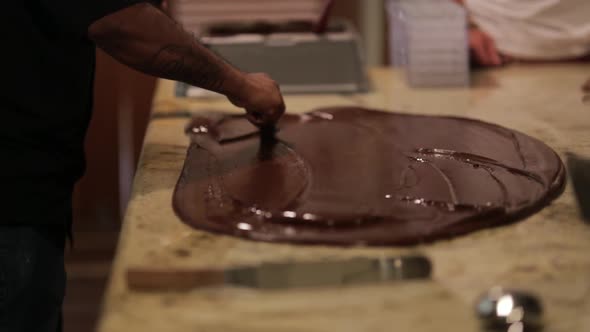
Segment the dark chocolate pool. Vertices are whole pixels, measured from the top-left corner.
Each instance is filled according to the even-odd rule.
[[[542,142],[518,132],[488,123],[463,118],[410,115],[355,108],[326,108],[303,115],[285,115],[279,123],[276,138],[261,139],[256,130],[243,116],[216,114],[195,118],[188,127],[191,140],[183,170],[174,193],[173,204],[177,215],[186,223],[195,228],[262,241],[341,245],[407,245],[451,237],[520,220],[538,211],[561,193],[564,187],[565,169],[557,154]]]

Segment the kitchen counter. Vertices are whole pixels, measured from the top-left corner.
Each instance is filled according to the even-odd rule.
[[[417,331],[477,331],[473,305],[477,296],[492,286],[499,285],[531,291],[539,295],[544,304],[546,331],[590,331],[590,225],[584,223],[578,213],[572,187],[568,185],[563,195],[542,211],[524,221],[502,227],[480,231],[452,239],[411,247],[355,247],[351,248],[262,243],[195,230],[181,223],[172,210],[172,193],[182,167],[189,140],[182,132],[189,118],[177,111],[199,112],[208,111],[241,112],[223,98],[189,99],[174,97],[174,82],[160,80],[153,105],[154,119],[150,122],[123,227],[98,330],[102,332],[157,331],[224,332],[241,331],[248,332]],[[402,73],[394,69],[376,68],[370,71],[374,91],[368,94],[348,95],[303,95],[286,97],[288,112],[299,113],[325,106],[352,105],[410,113],[452,115],[480,119],[516,129],[544,141],[563,157],[567,151],[590,157],[590,103],[584,103],[581,87],[590,76],[590,63],[545,65],[518,65],[474,73],[472,88],[416,89],[408,88]],[[224,267],[273,261],[333,258],[363,255],[373,257],[417,252],[429,256],[434,267],[432,280],[336,288],[263,291],[232,287],[205,288],[186,292],[164,292],[144,293],[127,290],[125,272],[130,267],[152,267],[176,269]]]

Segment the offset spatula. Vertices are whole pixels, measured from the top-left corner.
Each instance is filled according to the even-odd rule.
[[[239,267],[228,269],[194,269],[176,270],[149,268],[132,268],[127,271],[127,281],[130,289],[141,291],[182,291],[197,288],[227,285],[261,289],[283,289],[349,285],[357,284],[378,283],[396,280],[419,279],[429,278],[431,274],[431,265],[429,260],[422,256],[400,256],[402,257],[376,259],[370,258],[356,258],[345,260],[339,260],[308,262],[268,263],[254,266]]]
[[[574,188],[582,217],[586,222],[590,223],[590,161],[574,154],[567,154],[567,163],[569,172]]]

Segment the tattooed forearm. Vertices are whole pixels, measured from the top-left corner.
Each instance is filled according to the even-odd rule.
[[[214,91],[222,91],[224,86],[225,80],[224,70],[227,66],[224,60],[214,54],[198,42],[196,37],[191,33],[187,31],[176,21],[172,21],[176,30],[185,35],[185,42],[181,44],[168,44],[161,47],[155,54],[148,63],[146,69],[152,71],[155,76],[177,80]]]
[[[224,85],[224,81],[223,64],[206,50],[204,47],[195,45],[167,45],[159,49],[148,64],[149,69],[155,72],[156,76],[182,81],[197,86],[209,89],[215,91],[221,91]]]
[[[156,76],[181,81],[225,95],[232,104],[246,110],[248,119],[255,125],[261,127],[273,126],[285,111],[285,106],[278,83],[264,73],[243,73],[214,53],[199,43],[195,37],[183,30],[181,26],[157,8],[144,2],[121,10],[97,20],[88,28],[88,36],[96,45],[121,62],[142,72]]]
[[[242,73],[198,42],[196,38],[189,33],[183,30],[181,26],[153,6],[143,4],[132,7],[106,17],[94,23],[89,30],[90,37],[105,51],[120,61],[143,72],[156,76],[181,81],[210,90],[230,95],[238,90]]]

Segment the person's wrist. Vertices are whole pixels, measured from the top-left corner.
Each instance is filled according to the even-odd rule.
[[[226,80],[226,86],[225,91],[221,92],[231,99],[243,101],[249,89],[248,84],[247,74],[236,69]]]
[[[467,22],[468,31],[469,30],[479,30],[479,26],[478,25],[471,17],[468,17]]]

